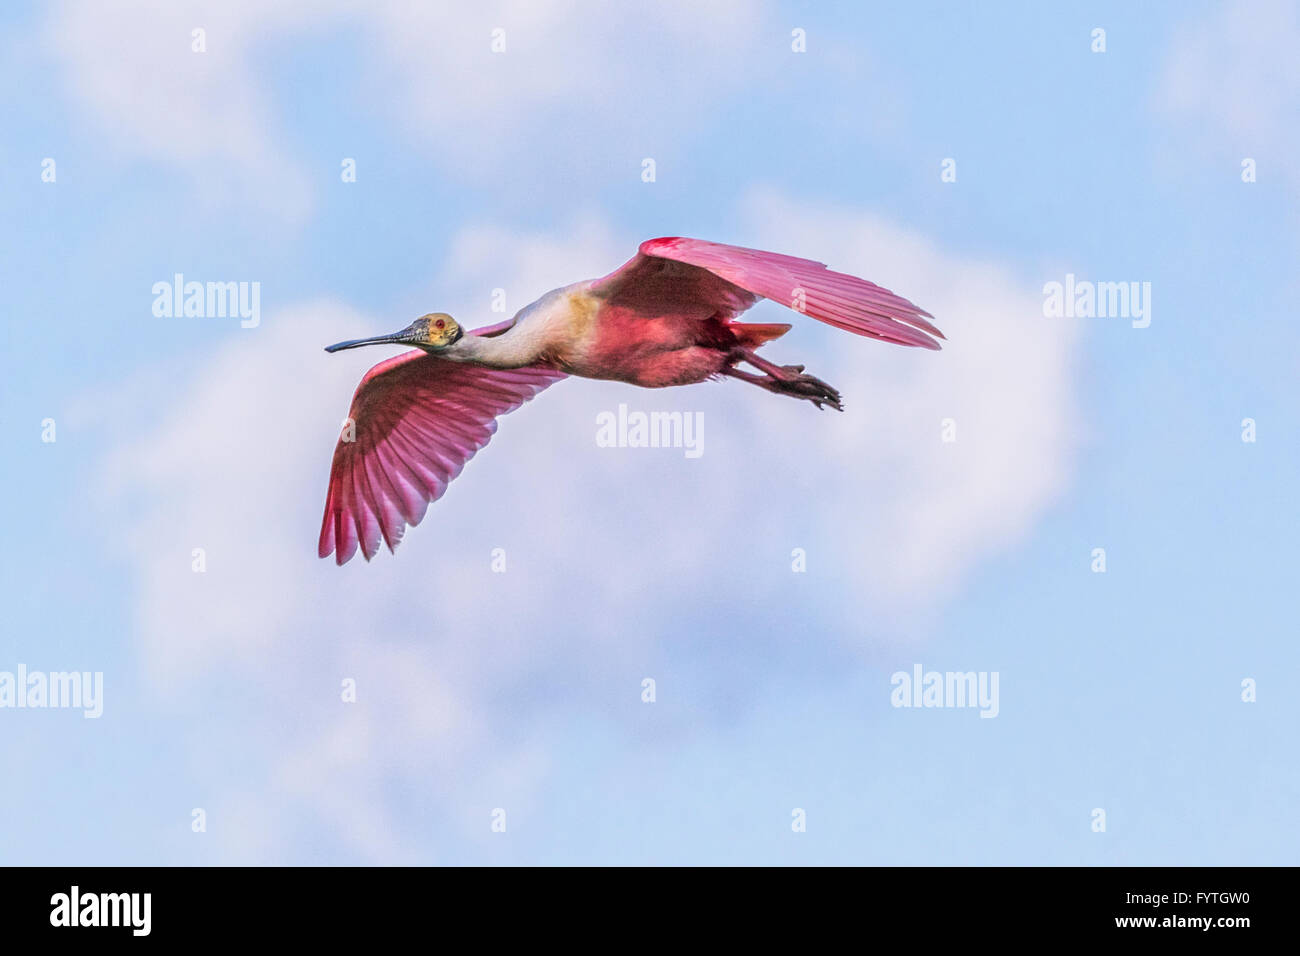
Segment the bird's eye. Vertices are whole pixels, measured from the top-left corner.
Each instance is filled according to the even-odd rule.
[[[445,321],[440,319],[435,321],[435,327],[440,330],[445,328]]]

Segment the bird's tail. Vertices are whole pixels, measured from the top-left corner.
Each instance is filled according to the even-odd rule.
[[[727,327],[734,335],[742,348],[754,349],[785,334],[793,327],[789,324],[779,323],[763,324],[730,322]]]

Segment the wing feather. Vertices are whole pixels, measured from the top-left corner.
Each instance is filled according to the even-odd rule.
[[[889,290],[851,275],[831,271],[822,263],[776,253],[680,237],[665,237],[642,242],[636,256],[615,272],[592,283],[591,291],[622,307],[653,317],[690,308],[694,313],[707,306],[731,319],[753,305],[757,298],[767,298],[833,326],[858,334],[897,344],[937,350],[943,334],[930,320],[933,316]]]
[[[415,350],[384,361],[367,372],[354,396],[349,415],[355,427],[352,442],[341,436],[334,453],[318,548],[321,558],[334,553],[336,562],[342,566],[360,549],[367,561],[374,556],[382,542],[392,550],[399,544],[407,527],[420,524],[430,503],[438,499],[468,461],[494,435],[497,417],[516,409],[565,374],[545,367],[497,370],[453,362]]]

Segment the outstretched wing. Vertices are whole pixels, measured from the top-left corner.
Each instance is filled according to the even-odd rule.
[[[652,316],[680,310],[687,300],[697,307],[709,306],[731,318],[750,307],[761,296],[839,328],[897,344],[938,350],[941,346],[931,336],[944,337],[928,319],[934,317],[906,299],[868,281],[827,269],[822,263],[769,252],[687,238],[670,237],[649,240],[641,244],[637,255],[616,271],[592,284],[591,291],[626,309]]]
[[[416,349],[380,363],[366,373],[353,398],[348,420],[334,454],[318,550],[322,559],[334,551],[338,565],[346,563],[360,547],[367,561],[378,551],[381,537],[391,551],[401,539],[406,527],[419,524],[429,504],[440,497],[468,460],[489,441],[496,428],[496,418],[519,407],[565,374],[541,367],[499,370],[447,361]]]

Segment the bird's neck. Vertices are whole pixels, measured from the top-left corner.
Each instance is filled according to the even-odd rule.
[[[466,334],[453,345],[439,352],[441,357],[469,364],[501,369],[516,369],[536,364],[542,358],[540,346],[532,337],[522,334],[520,329],[516,327],[498,335],[490,337]]]

